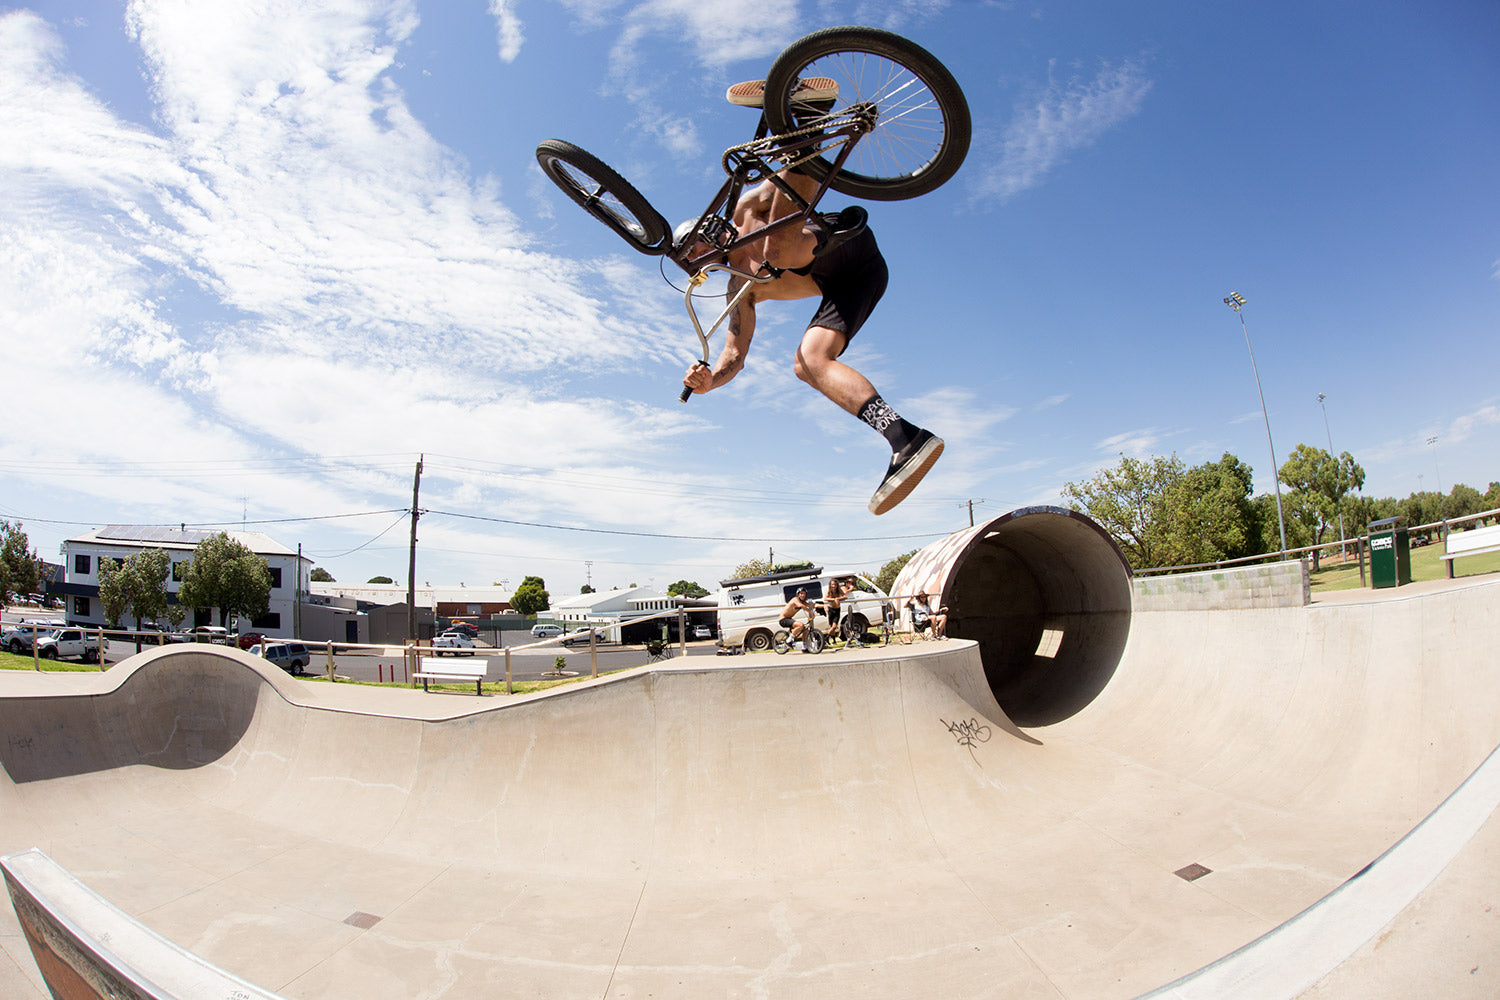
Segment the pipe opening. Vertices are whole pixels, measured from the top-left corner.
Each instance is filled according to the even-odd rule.
[[[948,635],[977,641],[990,687],[1007,715],[1019,726],[1043,726],[1067,719],[1088,705],[1107,685],[1119,663],[1128,634],[1131,609],[1130,571],[1123,555],[1108,534],[1087,516],[1053,506],[1020,509],[932,544],[913,557],[896,581],[894,593],[903,594],[923,590],[937,594],[949,610]]]

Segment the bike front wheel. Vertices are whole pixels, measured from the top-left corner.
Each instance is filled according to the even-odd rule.
[[[669,224],[632,185],[599,159],[581,148],[562,140],[548,139],[537,145],[536,156],[542,169],[572,200],[619,235],[641,253],[658,256],[670,248]]]
[[[786,630],[779,630],[774,634],[772,642],[773,647],[778,654],[785,654],[791,647],[791,639],[790,632]]]
[[[873,130],[862,136],[830,185],[837,192],[871,200],[903,200],[932,191],[952,177],[966,157],[971,137],[971,117],[963,92],[947,68],[922,47],[894,33],[875,28],[853,26],[822,29],[792,43],[773,63],[766,81],[764,106],[767,123],[778,135],[794,131],[814,121],[873,114]],[[790,99],[800,79],[817,77],[832,78],[840,91],[825,119],[807,119],[807,108],[794,108]],[[802,168],[821,181],[833,167],[826,154],[810,161]],[[799,112],[805,121],[799,123],[794,112]]]

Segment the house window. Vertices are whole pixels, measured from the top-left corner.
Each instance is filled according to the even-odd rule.
[[[181,583],[184,578],[186,566],[186,561],[180,561],[172,564],[171,569],[171,579],[175,582]]]
[[[278,567],[270,567],[269,571],[272,589],[280,589],[282,585],[282,570]]]
[[[87,618],[90,614],[90,599],[82,596],[75,596],[73,599],[73,616],[81,618]]]
[[[281,615],[275,612],[260,616],[254,618],[251,623],[252,627],[259,630],[279,630],[281,627]]]
[[[84,554],[75,554],[74,559],[74,572],[78,574],[89,574],[91,570],[91,556]]]

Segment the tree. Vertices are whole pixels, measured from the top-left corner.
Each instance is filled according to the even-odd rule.
[[[1161,514],[1164,520],[1161,529],[1165,549],[1162,556],[1170,565],[1190,565],[1222,561],[1260,552],[1257,510],[1252,500],[1253,469],[1227,451],[1217,462],[1207,462],[1186,470],[1180,478],[1167,487],[1162,499]]]
[[[314,567],[310,574],[310,581],[315,582],[336,582],[335,578],[325,569],[321,567]]]
[[[163,549],[150,549],[135,553],[121,563],[110,560],[100,560],[100,597],[107,623],[118,626],[126,616],[134,618],[135,629],[139,631],[144,619],[158,620],[167,617],[168,607],[166,584],[171,567],[170,556]],[[141,647],[141,639],[138,634],[135,640],[138,653]]]
[[[545,587],[544,580],[537,576],[527,576],[512,593],[510,600],[512,610],[527,616],[534,615],[550,607],[550,596]]]
[[[1251,499],[1252,468],[1227,452],[1219,460],[1188,469],[1176,455],[1140,460],[1122,456],[1120,463],[1081,483],[1066,483],[1062,492],[1073,500],[1073,509],[1085,512],[1115,538],[1133,568],[1194,565],[1267,551],[1262,541],[1260,501]]]
[[[1148,462],[1123,456],[1118,464],[1081,483],[1066,482],[1061,492],[1073,501],[1073,509],[1082,511],[1099,524],[1115,538],[1133,568],[1172,565],[1167,553],[1169,547],[1164,533],[1165,515],[1162,504],[1166,492],[1185,472],[1182,462],[1174,455],[1169,459],[1157,455]]]
[[[1479,513],[1487,508],[1484,502],[1484,498],[1477,489],[1465,484],[1454,484],[1446,505],[1447,516],[1451,518],[1459,518]]]
[[[691,598],[703,598],[710,592],[697,583],[683,579],[669,585],[666,592],[668,596],[681,596]]]
[[[914,549],[887,561],[882,567],[873,582],[885,593],[890,594],[897,578],[902,570],[918,550]]]
[[[219,625],[224,626],[231,615],[253,618],[267,613],[271,582],[267,562],[241,543],[221,532],[202,541],[196,546],[185,570],[178,595],[180,604],[194,608],[219,608]]]
[[[20,522],[13,523],[7,520],[0,520],[0,600],[7,600],[11,593],[28,594],[39,591],[46,572],[45,563],[30,546],[29,540]]]
[[[392,584],[394,581],[389,576],[376,576],[371,578],[366,582],[369,584]]]
[[[591,594],[596,592],[592,586],[588,584],[583,584],[580,589],[580,594]]]
[[[1347,451],[1336,458],[1324,449],[1298,444],[1278,473],[1280,480],[1293,491],[1287,498],[1291,518],[1304,529],[1302,535],[1311,537],[1307,542],[1300,538],[1295,544],[1289,537],[1287,545],[1295,547],[1306,544],[1322,545],[1328,527],[1339,524],[1339,516],[1351,514],[1345,499],[1353,490],[1364,485],[1365,472]],[[1312,570],[1318,570],[1320,552],[1314,549]]]

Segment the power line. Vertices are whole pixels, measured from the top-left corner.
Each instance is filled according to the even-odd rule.
[[[550,524],[444,511],[426,510],[425,514],[543,529],[671,540],[817,544],[903,540],[939,537],[949,532],[931,532],[912,534],[880,536],[828,537],[758,537],[691,535],[645,532]]]

